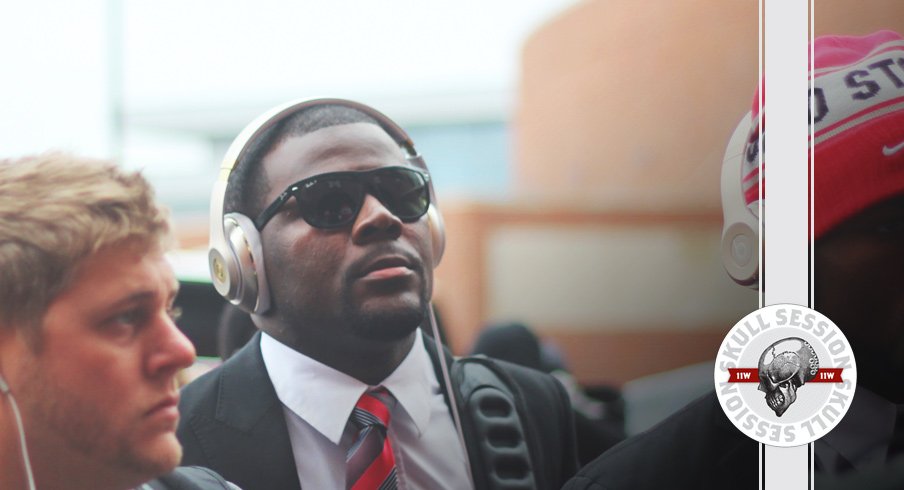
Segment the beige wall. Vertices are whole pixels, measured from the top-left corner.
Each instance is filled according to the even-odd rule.
[[[712,358],[720,343],[722,331],[756,305],[756,292],[736,286],[723,274],[717,253],[722,217],[712,213],[641,213],[596,209],[590,202],[539,206],[534,201],[493,204],[444,200],[443,209],[448,235],[446,256],[437,270],[436,299],[452,345],[459,354],[468,351],[483,324],[515,320],[525,322],[564,351],[576,375],[585,382],[619,384],[636,377]]]
[[[520,88],[515,117],[515,170],[519,189],[529,196],[586,196],[597,202],[634,210],[644,207],[702,210],[719,209],[718,177],[724,147],[737,121],[751,106],[758,70],[758,17],[756,0],[589,0],[578,4],[538,29],[528,40],[523,49]],[[882,28],[904,32],[904,2],[897,0],[815,0],[815,34],[865,34]]]
[[[720,215],[719,175],[724,147],[739,118],[750,108],[758,74],[758,14],[756,1],[695,0],[595,0],[582,2],[538,29],[523,48],[520,89],[514,123],[514,164],[519,198],[538,207],[566,202],[574,209],[596,209],[608,221],[625,221],[617,226],[595,222],[562,230],[552,223],[514,227],[504,222],[488,236],[487,264],[481,270],[487,282],[485,317],[522,315],[548,337],[563,344],[582,380],[619,382],[660,369],[713,358],[723,331],[758,303],[756,295],[728,281],[718,262]],[[885,27],[904,33],[904,3],[897,0],[815,0],[815,34],[865,34]],[[540,260],[541,266],[517,265]]]
[[[889,29],[904,34],[904,3],[897,0],[865,0],[853,2],[846,0],[815,0],[815,7],[814,14],[816,35],[840,34],[863,35],[882,29]]]
[[[584,226],[562,226],[557,223],[539,223],[526,225],[509,225],[502,223],[490,233],[485,254],[487,287],[487,318],[495,319],[519,318],[531,324],[546,327],[547,332],[564,329],[577,332],[652,331],[659,329],[695,330],[705,326],[718,325],[750,305],[749,296],[743,288],[730,287],[734,284],[722,271],[718,258],[718,226],[708,223],[689,224],[664,222],[660,225],[591,223]],[[711,303],[707,298],[720,298],[719,303]]]
[[[757,1],[710,0],[603,0],[583,2],[537,30],[524,47],[513,144],[519,197],[536,201],[578,203],[573,208],[595,209],[620,223],[617,227],[593,224],[565,232],[548,227],[546,236],[527,237],[523,230],[502,229],[492,241],[491,254],[502,264],[488,270],[489,282],[501,291],[489,291],[489,314],[498,310],[514,316],[519,296],[524,300],[521,309],[544,336],[562,345],[578,376],[586,382],[620,383],[646,374],[714,358],[723,332],[758,303],[756,293],[731,283],[722,269],[718,254],[721,223],[719,184],[722,153],[734,126],[750,106],[757,75]],[[506,257],[516,254],[537,258],[555,249],[568,260],[550,266],[547,302],[540,291],[529,289]],[[553,298],[563,300],[550,307]]]
[[[757,62],[757,1],[691,0],[601,0],[584,2],[539,29],[525,44],[522,59],[522,75],[515,122],[515,150],[518,185],[525,194],[582,195],[601,203],[632,209],[705,210],[719,212],[719,167],[726,142],[739,118],[748,110],[756,84]]]

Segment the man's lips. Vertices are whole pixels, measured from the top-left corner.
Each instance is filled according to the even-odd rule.
[[[178,417],[178,410],[179,394],[174,394],[169,396],[168,396],[150,408],[145,414],[147,416],[154,416],[159,415],[170,416],[174,416]]]
[[[369,263],[361,269],[359,276],[363,278],[374,279],[385,279],[403,276],[411,274],[413,268],[411,262],[405,258],[400,256],[389,256],[379,258]]]

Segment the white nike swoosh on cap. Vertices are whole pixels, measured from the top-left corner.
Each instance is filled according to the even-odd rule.
[[[894,147],[883,146],[882,151],[884,156],[891,156],[895,154],[904,149],[904,142],[902,142],[897,145],[893,146]]]

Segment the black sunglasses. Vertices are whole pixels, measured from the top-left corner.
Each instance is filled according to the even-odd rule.
[[[393,166],[363,171],[332,172],[314,176],[292,184],[275,199],[253,222],[259,231],[267,224],[290,197],[295,197],[300,214],[307,223],[318,228],[337,228],[349,225],[355,220],[368,193],[377,198],[390,212],[403,221],[410,222],[418,219],[426,213],[430,205],[429,174],[409,167]]]

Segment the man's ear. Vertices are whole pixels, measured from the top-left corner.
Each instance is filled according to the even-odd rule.
[[[34,353],[39,347],[39,343],[38,332],[33,332],[27,327],[13,323],[4,322],[0,321],[0,373],[4,373],[4,367],[17,358],[26,350]]]

